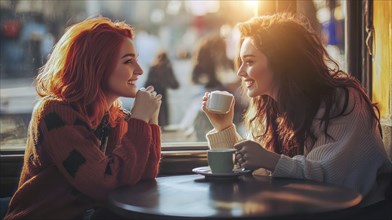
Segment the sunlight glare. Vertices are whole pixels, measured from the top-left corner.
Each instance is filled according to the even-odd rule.
[[[258,6],[258,0],[245,0],[245,4],[250,8],[257,8]]]
[[[259,2],[258,0],[245,0],[244,2],[246,7],[252,10],[255,16],[256,15],[257,15],[258,10]]]

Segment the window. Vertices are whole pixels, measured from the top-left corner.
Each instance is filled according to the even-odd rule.
[[[317,12],[316,16],[321,25],[320,30],[321,37],[329,54],[330,54],[339,65],[342,70],[346,71],[346,64],[344,59],[345,53],[345,35],[344,37],[345,29],[345,2],[340,0],[333,1],[319,0],[314,0]],[[300,6],[307,1],[299,1],[298,6],[299,12],[304,11],[305,14],[309,9],[311,7]],[[313,22],[312,23],[316,25],[318,24]]]
[[[392,157],[392,98],[392,47],[391,43],[392,35],[391,29],[392,25],[392,14],[391,16],[392,5],[392,1],[373,1],[373,24],[374,28],[372,65],[373,63],[372,80],[372,95],[373,101],[377,102],[380,108],[381,123],[383,132],[383,141],[387,152],[390,158]]]
[[[28,125],[30,120],[32,110],[37,98],[33,85],[33,80],[37,73],[37,69],[44,64],[53,46],[61,36],[67,26],[92,16],[103,15],[115,20],[124,20],[136,29],[135,43],[139,53],[139,60],[144,72],[137,82],[139,87],[145,86],[148,79],[150,65],[158,51],[163,49],[171,61],[175,78],[180,86],[166,89],[167,105],[165,119],[160,120],[163,133],[162,137],[163,145],[172,147],[191,146],[195,147],[206,146],[205,133],[212,128],[205,115],[201,111],[201,98],[205,91],[216,89],[229,91],[237,96],[235,122],[240,133],[244,134],[241,124],[241,114],[247,107],[247,99],[239,94],[239,82],[232,64],[238,48],[238,33],[234,27],[237,23],[248,19],[258,13],[262,15],[272,12],[285,10],[285,4],[293,2],[256,1],[252,0],[244,1],[189,1],[167,0],[156,1],[100,0],[67,0],[61,1],[39,0],[1,0],[0,5],[1,44],[0,69],[0,93],[1,97],[0,108],[0,150],[24,149]],[[344,53],[344,1],[313,0],[315,1],[293,1],[296,6],[294,10],[308,17],[312,25],[322,36],[328,50],[344,69],[343,57]],[[202,41],[212,41],[213,43],[204,43],[204,47],[211,45],[217,46],[213,51],[212,57],[220,61],[215,76],[221,84],[210,83],[208,74],[202,72],[193,80],[192,73],[195,66],[195,58]],[[122,99],[125,108],[129,109],[132,105],[132,99]],[[210,36],[218,36],[222,38],[217,40]]]
[[[200,112],[201,98],[206,88],[208,77],[202,76],[199,84],[192,82],[192,73],[194,65],[194,58],[199,40],[212,35],[221,36],[225,46],[216,51],[226,50],[225,60],[233,60],[236,52],[238,35],[234,28],[235,23],[246,20],[255,15],[257,7],[257,1],[224,1],[177,1],[173,0],[159,1],[120,1],[82,0],[78,1],[70,0],[59,1],[41,0],[22,0],[18,1],[8,0],[1,0],[0,5],[1,44],[0,73],[1,80],[0,139],[1,151],[6,150],[24,149],[28,127],[32,110],[37,98],[33,85],[33,80],[37,73],[37,69],[44,64],[53,46],[61,36],[67,26],[92,16],[101,15],[106,16],[114,20],[124,20],[135,28],[137,35],[135,39],[136,46],[139,52],[139,60],[144,72],[143,76],[138,79],[138,87],[143,87],[147,80],[150,65],[159,49],[164,49],[171,61],[175,77],[179,84],[179,88],[167,90],[167,122],[163,127],[163,134],[162,138],[164,145],[176,146],[180,143],[188,142],[187,146],[194,146],[205,145],[205,132],[211,128],[204,115]],[[233,68],[221,65],[217,77],[230,87],[231,92],[235,92],[239,84]],[[132,99],[122,99],[124,106],[129,109],[132,104]]]
[[[392,47],[391,43],[392,35],[391,31],[382,31],[385,30],[391,30],[392,22],[392,17],[391,13],[392,7],[392,2],[388,1],[374,1],[374,18],[373,20],[375,33],[373,47],[373,76],[372,95],[375,102],[379,103],[382,123],[389,126],[392,126],[392,53]]]

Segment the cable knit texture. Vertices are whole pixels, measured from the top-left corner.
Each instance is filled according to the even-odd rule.
[[[214,129],[210,131],[206,134],[207,139],[209,147],[212,148],[233,148],[234,144],[235,144],[242,140],[242,137],[236,132],[235,125],[233,125],[229,127],[219,132],[218,132]]]
[[[388,176],[392,171],[392,164],[386,153],[379,131],[375,122],[370,119],[367,106],[363,100],[355,90],[349,88],[349,100],[348,107],[346,111],[347,115],[336,118],[331,120],[328,129],[328,133],[332,138],[328,138],[321,129],[319,120],[325,111],[323,105],[318,111],[312,125],[312,130],[316,136],[317,140],[310,151],[302,155],[298,155],[291,158],[282,154],[272,174],[273,177],[279,177],[307,179],[334,184],[347,187],[364,195],[365,199],[364,204],[370,204],[384,199],[384,195],[379,191],[384,191],[386,186],[390,180],[388,178],[380,180],[379,176]],[[221,132],[211,131],[206,136],[211,148],[230,145],[241,140],[238,135],[233,125]],[[342,97],[338,106],[342,106]],[[340,109],[336,107],[335,112]],[[238,138],[233,141],[233,137]]]
[[[89,125],[85,117],[78,112],[70,105],[60,101],[51,99],[44,99],[35,107],[29,129],[29,134],[24,159],[24,163],[20,179],[19,186],[12,199],[5,219],[73,219],[81,215],[84,211],[105,200],[109,192],[120,186],[134,184],[142,179],[153,178],[157,176],[160,157],[160,128],[156,125],[152,125],[137,119],[124,120],[120,123],[127,123],[128,128],[122,139],[118,139],[119,125],[110,129],[106,154],[99,149],[99,139],[94,135],[94,131]]]

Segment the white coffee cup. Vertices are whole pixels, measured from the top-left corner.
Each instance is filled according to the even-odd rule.
[[[234,99],[233,95],[228,92],[224,91],[213,91],[209,93],[209,96],[206,104],[206,108],[211,112],[217,113],[220,114],[225,114],[229,112],[232,103],[233,97]]]

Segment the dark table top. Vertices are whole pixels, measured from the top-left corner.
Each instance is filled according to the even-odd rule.
[[[309,215],[317,213],[326,213],[350,208],[359,204],[362,198],[360,194],[344,188],[312,181],[280,178],[274,178],[267,176],[259,176],[245,175],[235,179],[207,179],[200,175],[181,175],[175,176],[160,177],[154,180],[140,182],[133,186],[119,188],[109,195],[108,205],[112,211],[124,217],[139,215],[139,217],[171,219],[176,218],[230,218],[269,217],[288,216]]]

